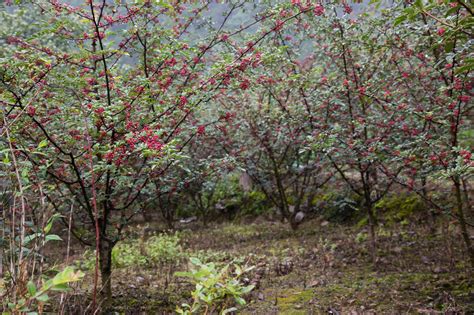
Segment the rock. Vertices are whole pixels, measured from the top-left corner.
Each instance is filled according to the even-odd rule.
[[[288,209],[290,213],[294,213],[295,209],[295,206],[294,205],[290,205],[288,208]]]
[[[142,285],[144,284],[146,280],[145,278],[141,276],[137,276],[136,279],[135,278],[137,284]]]
[[[299,211],[298,214],[297,212],[294,219],[295,223],[301,223],[305,216],[304,212]]]
[[[192,217],[182,219],[178,222],[185,224],[187,224],[193,222],[197,220],[197,217],[196,216],[192,216]]]
[[[442,273],[445,271],[440,267],[438,266],[434,268],[433,272],[436,273]]]

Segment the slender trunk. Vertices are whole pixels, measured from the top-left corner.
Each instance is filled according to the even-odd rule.
[[[463,189],[464,197],[467,213],[466,215],[469,217],[469,216],[474,215],[472,208],[471,199],[470,201],[469,195],[468,184],[467,179],[462,179],[462,185]]]
[[[153,222],[153,217],[151,213],[150,214],[150,209],[148,208],[145,208],[142,210],[143,220],[144,218],[145,222],[151,223],[149,222]]]
[[[198,194],[196,204],[201,213],[203,225],[205,227],[207,227],[207,212],[208,207],[204,206],[204,204],[202,200],[202,196],[199,192]]]
[[[112,271],[112,254],[113,244],[107,241],[103,240],[100,243],[100,267],[102,288],[101,293],[104,301],[104,305],[107,306],[112,299],[111,277]]]
[[[423,202],[424,208],[428,210],[430,217],[429,226],[431,234],[435,235],[436,231],[436,215],[434,209],[431,208],[426,200],[428,200],[427,178],[426,175],[425,177],[424,175],[421,179],[421,183],[422,187],[421,186],[421,191],[423,198]]]
[[[468,255],[471,263],[471,267],[474,271],[474,249],[471,242],[470,237],[465,220],[463,206],[461,184],[459,176],[455,176],[453,179],[454,189],[455,187],[456,201],[456,207],[458,220],[461,228],[461,233],[465,243],[467,250]]]
[[[375,266],[377,255],[377,249],[376,230],[377,222],[373,207],[373,203],[370,195],[370,191],[369,187],[365,186],[364,189],[365,206],[368,218],[369,224],[370,243],[371,242],[370,248],[372,261]]]
[[[375,265],[376,262],[377,254],[377,248],[376,229],[377,223],[375,215],[373,211],[373,208],[371,203],[367,205],[367,211],[369,222],[369,230],[370,234],[371,250],[372,261]]]
[[[377,222],[373,207],[373,203],[371,195],[372,188],[370,184],[370,175],[369,171],[360,171],[361,180],[363,185],[364,197],[364,201],[369,223],[369,230],[371,246],[371,256],[373,264],[375,265],[377,256],[377,251],[376,230]]]
[[[173,210],[167,210],[167,217],[166,219],[169,231],[170,230],[174,230],[174,223],[173,214],[170,212]]]

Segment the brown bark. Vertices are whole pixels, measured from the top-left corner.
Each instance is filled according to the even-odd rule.
[[[112,298],[111,276],[112,274],[112,253],[113,245],[106,241],[101,242],[99,257],[101,278],[101,282],[102,286],[101,293],[103,300],[104,305],[107,306]]]
[[[456,212],[461,229],[461,233],[465,243],[470,261],[472,270],[474,270],[474,249],[471,242],[469,233],[467,229],[467,225],[465,219],[463,207],[461,184],[459,176],[455,176],[453,179],[453,184],[455,189],[456,199]]]

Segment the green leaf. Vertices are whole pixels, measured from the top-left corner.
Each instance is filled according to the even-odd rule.
[[[174,275],[178,277],[193,277],[193,274],[189,272],[175,272]]]
[[[84,273],[80,271],[75,272],[73,267],[69,266],[64,269],[64,270],[57,274],[56,275],[52,280],[52,282],[53,286],[57,286],[57,285],[71,282],[78,281],[82,279],[84,275]]]
[[[68,285],[69,284],[63,283],[65,284],[60,284],[56,285],[51,288],[52,291],[59,291],[63,292],[71,290],[70,289]]]
[[[450,41],[449,43],[448,41],[445,45],[445,52],[448,53],[452,51],[453,51],[454,46],[454,42]]]
[[[27,284],[27,289],[30,296],[34,296],[36,294],[37,290],[35,284],[30,280]]]
[[[423,2],[422,0],[415,0],[414,5],[415,6],[418,8],[422,9],[424,7]]]
[[[407,18],[407,16],[406,15],[402,15],[398,17],[394,20],[394,26],[396,26],[404,22]]]
[[[474,70],[474,65],[464,65],[466,66],[462,66],[455,69],[455,73],[457,74],[467,72],[471,72],[469,71]]]
[[[246,303],[246,302],[243,298],[239,297],[235,297],[236,302],[240,305],[245,305]]]
[[[38,237],[39,237],[43,234],[39,233],[35,233],[33,234],[27,235],[24,240],[23,245],[24,246],[28,245],[29,243]]]
[[[250,285],[245,287],[243,287],[241,292],[243,293],[241,294],[245,294],[248,293],[254,289],[255,285]]]
[[[46,234],[48,234],[50,231],[54,222],[61,217],[61,215],[56,213],[57,214],[52,215],[49,219],[46,226],[45,225],[44,232]]]
[[[242,268],[240,266],[236,265],[235,268],[236,270],[235,271],[237,275],[241,275],[242,273]]]
[[[8,154],[5,154],[3,161],[4,164],[9,164],[10,163],[9,156]]]
[[[38,148],[42,148],[47,146],[48,145],[48,141],[45,139],[43,140],[38,144]]]
[[[195,257],[191,257],[190,260],[191,263],[195,265],[202,265],[202,263],[199,259]]]
[[[47,302],[49,300],[49,296],[46,294],[42,294],[40,295],[35,297],[36,299],[37,300],[43,302]]]
[[[53,235],[48,235],[45,237],[45,241],[62,241],[61,237],[57,236],[59,235],[51,234]]]

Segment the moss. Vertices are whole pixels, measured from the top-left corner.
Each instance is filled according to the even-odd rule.
[[[413,302],[414,295],[418,303],[424,304],[433,300],[433,297],[439,296],[439,292],[446,291],[446,285],[450,283],[451,287],[447,290],[459,298],[468,297],[472,292],[472,287],[468,281],[462,281],[458,283],[453,283],[448,274],[444,275],[437,275],[427,272],[412,273],[406,272],[397,272],[386,274],[382,274],[365,269],[359,269],[346,270],[342,279],[338,279],[337,282],[314,288],[314,296],[316,300],[316,304],[322,309],[336,305],[366,306],[371,304],[371,308],[379,312],[398,312],[393,307],[393,300],[394,296],[385,294],[384,292],[394,292],[396,298],[400,301],[409,301]],[[442,305],[435,305],[439,308]],[[444,289],[440,290],[440,286]]]
[[[230,224],[223,226],[220,231],[220,233],[231,236],[244,237],[244,238],[253,236],[258,233],[257,228],[257,226],[252,224],[250,225],[243,225]]]
[[[375,204],[375,210],[379,212],[383,212],[386,220],[390,222],[399,222],[404,220],[410,217],[415,213],[420,212],[424,210],[424,205],[421,199],[418,195],[414,194],[399,194],[387,196],[383,198]]]
[[[283,292],[280,292],[279,296],[277,299],[277,303],[279,310],[285,314],[306,314],[306,312],[302,310],[304,304],[308,303],[314,296],[314,290],[302,290],[304,291],[293,289],[289,289]]]

